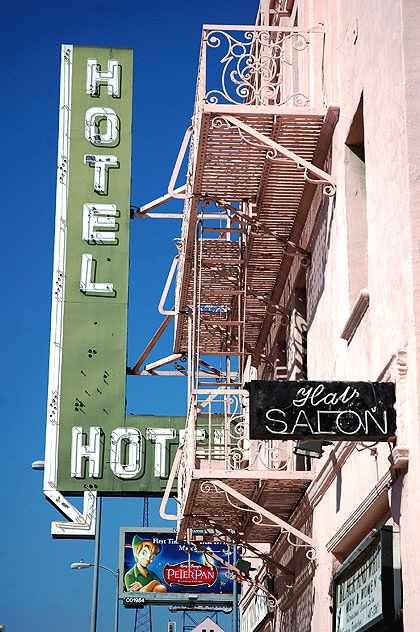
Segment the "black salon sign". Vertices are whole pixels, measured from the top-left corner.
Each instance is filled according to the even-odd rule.
[[[248,386],[250,393],[250,439],[284,439],[355,440],[385,441],[396,433],[395,388],[394,384],[389,382],[349,382],[331,381],[327,382],[311,381],[251,381]]]

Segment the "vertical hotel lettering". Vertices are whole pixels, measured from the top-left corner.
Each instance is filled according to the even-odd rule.
[[[139,449],[126,423],[125,410],[127,334],[132,119],[132,78],[133,58],[132,49],[99,47],[62,46],[59,141],[52,320],[50,353],[49,406],[47,424],[45,492],[57,489],[64,494],[79,495],[90,489],[106,495],[121,494],[133,460],[137,462]]]
[[[117,214],[117,208],[115,204],[99,204],[95,202],[83,204],[83,225],[82,236],[85,241],[99,247],[105,243],[117,243],[116,236],[117,227],[115,219]],[[85,117],[85,138],[93,146],[106,147],[117,144],[119,139],[119,127],[118,116],[113,108],[98,105],[88,108]],[[100,84],[106,84],[107,94],[115,98],[120,96],[120,70],[118,60],[114,59],[108,61],[108,70],[101,72],[96,58],[91,58],[87,60],[86,75],[86,93],[94,98],[100,97]],[[116,155],[95,154],[84,154],[84,163],[93,168],[93,191],[98,195],[108,198],[108,181],[112,167],[119,168],[118,159]],[[93,266],[95,261],[91,253],[82,253],[80,288],[84,293],[114,293],[113,283],[93,280]]]

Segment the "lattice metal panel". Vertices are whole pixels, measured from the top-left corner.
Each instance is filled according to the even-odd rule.
[[[134,632],[152,632],[152,625],[151,606],[146,606],[142,609],[136,609]]]
[[[265,518],[255,520],[256,512],[232,498],[228,500],[224,493],[212,485],[211,481],[218,478],[218,473],[214,471],[210,474],[203,471],[198,479],[198,471],[191,483],[182,529],[197,528],[200,524],[204,527],[220,524],[226,530],[231,530],[240,534],[243,539],[251,543],[273,543],[278,534],[279,527]],[[246,477],[239,471],[229,473],[228,485],[251,500],[283,520],[287,520],[309,485],[314,476],[313,472],[270,472],[270,479],[267,473],[247,472]]]
[[[240,286],[240,279],[239,268],[241,260],[241,248],[238,242],[213,239],[203,239],[195,245],[200,252],[200,265],[196,272],[199,279],[192,274],[187,289],[185,301],[186,306],[191,310],[196,300],[200,302],[200,345],[205,353],[224,352],[227,348],[227,332],[224,322],[230,321],[235,313],[238,296],[236,292]],[[188,316],[181,319],[182,333],[181,338],[184,351],[187,352],[188,330]],[[237,340],[232,343],[232,351],[238,351]],[[229,278],[225,278],[224,274],[228,274]],[[198,291],[198,296],[194,296]]]
[[[223,117],[206,113],[202,116],[208,120],[201,128],[206,130],[206,138],[201,138],[202,146],[194,173],[194,187],[203,197],[208,196],[229,202],[238,202],[247,199],[254,201],[254,217],[284,238],[289,238],[295,222],[305,185],[305,171],[294,162],[274,152],[234,126],[227,124]],[[235,115],[243,122],[308,161],[312,161],[320,136],[324,118],[322,114],[303,113],[299,115]],[[240,223],[246,235],[246,259],[247,285],[261,296],[270,299],[284,256],[284,247],[277,239],[262,232],[256,234]],[[233,285],[215,275],[209,275],[208,270],[199,259],[190,256],[182,262],[178,296],[180,301],[178,307],[182,311],[192,305],[194,290],[194,265],[196,274],[202,273],[202,290],[204,295],[214,287],[219,293],[225,288],[226,294],[218,294],[219,301],[224,300],[231,306]],[[267,304],[248,293],[246,304],[246,325],[244,329],[245,348],[255,348],[267,310]],[[223,331],[204,332],[201,341],[203,352],[223,351]],[[185,352],[187,348],[188,327],[185,317],[181,314],[178,318],[175,352]],[[237,272],[225,242],[218,240],[213,246],[217,251],[216,257],[225,260],[225,271],[233,275]],[[184,227],[183,234],[188,241],[184,245],[184,253],[190,253],[195,231]],[[188,223],[196,223],[198,205],[193,203],[188,206]]]

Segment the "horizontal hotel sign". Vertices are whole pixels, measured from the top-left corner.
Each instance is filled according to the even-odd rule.
[[[354,382],[282,381],[251,381],[249,385],[250,395],[250,439],[285,439],[357,440],[385,441],[396,433],[395,388],[393,383]]]
[[[100,496],[127,495],[162,496],[166,488],[168,478],[177,449],[182,441],[185,430],[185,416],[126,415],[122,426],[91,426],[87,423],[62,430],[61,442],[62,448],[60,463],[61,481],[61,491],[69,495],[79,495],[86,490],[97,492]],[[176,491],[175,485],[171,492]]]

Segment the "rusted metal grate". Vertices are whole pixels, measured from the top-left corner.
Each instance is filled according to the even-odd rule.
[[[249,507],[242,507],[234,498],[230,504],[224,494],[210,483],[221,476],[217,471],[207,472],[196,471],[190,485],[182,526],[183,534],[188,529],[196,528],[200,523],[205,526],[222,524],[224,529],[241,533],[241,538],[250,543],[273,543],[278,535],[279,527],[274,524],[270,524],[268,520],[258,522],[252,519],[254,513],[249,511]],[[314,477],[314,472],[249,472],[243,473],[239,472],[229,472],[228,484],[231,488],[254,501],[280,518],[287,521],[296,505],[303,495]]]
[[[203,198],[210,197],[232,203],[252,200],[254,217],[285,238],[289,238],[295,222],[305,185],[305,171],[291,160],[278,156],[271,159],[270,147],[258,145],[252,138],[239,134],[238,129],[223,124],[223,120],[216,113],[212,116],[206,113],[201,116],[208,119],[206,125],[201,125],[208,131],[194,173],[194,187]],[[279,116],[273,115],[237,116],[242,121],[311,163],[321,134],[325,114],[312,114]],[[256,234],[246,229],[246,258],[247,284],[264,297],[271,298],[284,255],[284,246],[275,238],[263,233]],[[181,288],[177,308],[181,313],[177,320],[177,328],[175,338],[175,352],[186,352],[188,344],[188,329],[186,319],[182,314],[193,304],[194,286],[194,265],[202,265],[191,257],[184,260],[178,282]],[[249,348],[255,348],[268,305],[249,294],[246,303],[246,324],[244,328],[244,343]],[[206,302],[214,299],[211,288],[217,289],[219,301],[233,308],[235,300],[231,290],[241,289],[209,270],[203,265],[201,292]],[[225,262],[224,270],[232,276],[237,275],[236,261],[241,260],[241,254],[230,255],[231,250],[238,247],[235,243],[220,239],[213,239],[204,244],[206,249],[213,248],[215,257]],[[202,333],[201,342],[202,352],[227,349],[223,345],[223,336],[220,331],[213,337],[206,328]],[[198,199],[192,201],[188,221],[191,227],[198,220]],[[184,229],[185,234],[190,236],[184,252],[192,252],[196,231]]]

